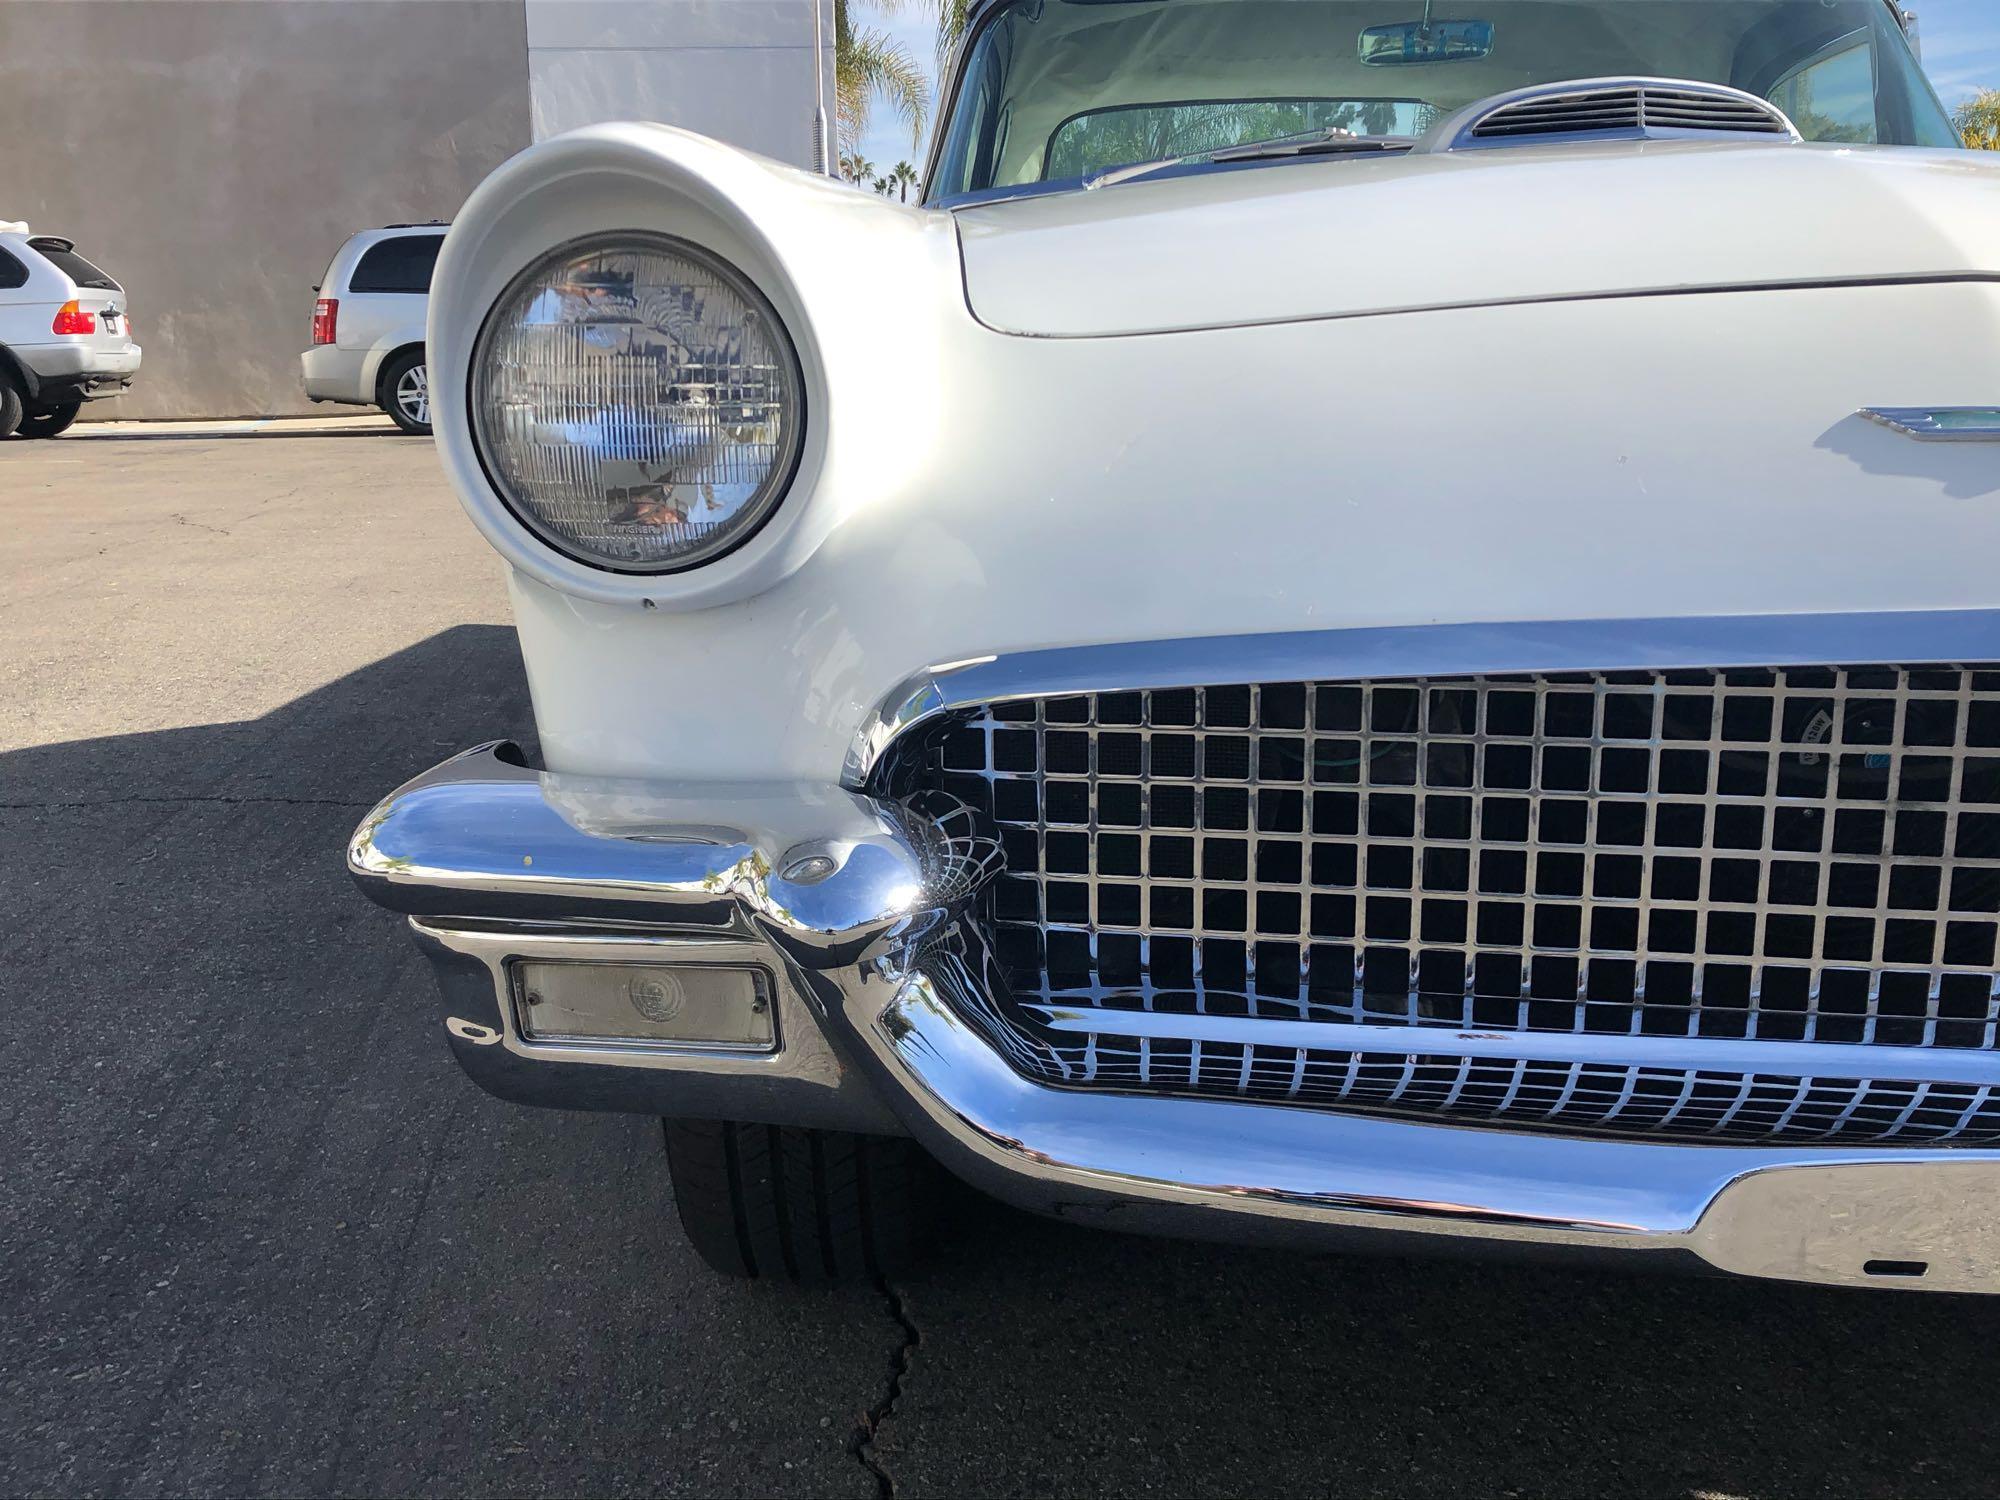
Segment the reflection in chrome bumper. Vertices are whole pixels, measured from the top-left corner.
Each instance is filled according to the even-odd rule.
[[[967,1019],[982,999],[967,952],[965,909],[982,873],[975,851],[896,806],[832,787],[714,787],[695,797],[647,783],[541,775],[497,744],[466,753],[391,795],[355,831],[349,866],[372,900],[407,914],[439,973],[453,1052],[484,1087],[525,1102],[910,1133],[969,1181],[1029,1209],[1152,1233],[1307,1244],[1470,1244],[1697,1259],[1724,1271],[1831,1284],[2000,1292],[2000,1151],[1670,1144],[1435,1125],[1229,1101],[1107,1095],[1049,1086],[1023,1077]],[[512,1014],[508,965],[520,957],[671,960],[692,952],[745,952],[780,975],[779,1052],[766,1056],[556,1046],[525,1040]]]
[[[1410,1123],[1317,1111],[1181,1098],[1137,1098],[1050,1088],[1021,1078],[944,1001],[931,977],[915,974],[878,1013],[849,1013],[914,1133],[960,1175],[1025,1208],[1129,1230],[1307,1245],[1378,1242],[1381,1235],[1582,1252],[1645,1252],[1664,1262],[1691,1254],[1723,1271],[1829,1284],[1914,1286],[1932,1290],[2000,1292],[2000,1155],[1981,1151],[1851,1151],[1661,1144]]]

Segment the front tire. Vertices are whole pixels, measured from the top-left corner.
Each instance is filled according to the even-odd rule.
[[[669,1119],[662,1121],[679,1218],[692,1245],[710,1267],[727,1275],[821,1284],[872,1280],[902,1274],[917,1265],[929,1245],[939,1198],[940,1170],[910,1139],[730,1122]]]
[[[384,368],[378,383],[378,402],[402,431],[411,435],[428,436],[432,431],[426,357],[422,350],[411,350],[396,357]]]
[[[74,401],[23,415],[20,419],[16,430],[21,437],[46,439],[58,436],[72,425],[82,407],[82,401]]]

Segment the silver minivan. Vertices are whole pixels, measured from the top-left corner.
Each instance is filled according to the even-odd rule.
[[[430,434],[431,420],[424,342],[431,274],[446,228],[445,224],[397,224],[352,235],[334,256],[319,287],[312,319],[311,346],[301,355],[304,388],[311,401],[382,407],[405,433]]]

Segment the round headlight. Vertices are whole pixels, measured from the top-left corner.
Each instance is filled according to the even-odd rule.
[[[557,248],[517,277],[491,310],[474,348],[469,396],[474,437],[489,478],[518,519],[558,549],[593,566],[634,573],[670,573],[709,561],[747,539],[782,498],[796,466],[803,426],[802,377],[794,348],[770,303],[734,269],[687,242],[632,232],[579,241]]]

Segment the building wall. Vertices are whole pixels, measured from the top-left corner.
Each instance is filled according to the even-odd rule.
[[[821,9],[821,65],[830,141],[833,129],[833,0],[525,0],[535,139],[607,120],[646,119],[679,125],[800,166],[812,166],[814,4]]]
[[[531,141],[524,0],[0,0],[0,216],[68,237],[126,287],[146,363],[132,392],[89,409],[98,417],[215,416],[313,411],[299,385],[298,352],[306,345],[315,286],[339,243],[357,228],[451,216],[481,177]]]

